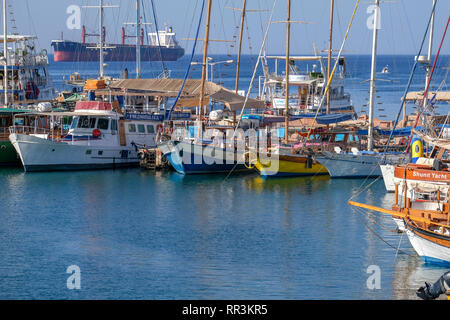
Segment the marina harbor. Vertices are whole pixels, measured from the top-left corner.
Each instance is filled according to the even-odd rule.
[[[450,3],[442,0],[383,2],[338,1],[244,0],[147,1],[139,0],[86,0],[74,5],[65,0],[54,4],[54,22],[45,11],[53,6],[46,0],[39,5],[28,0],[2,1],[2,34],[0,40],[0,181],[3,191],[0,195],[2,223],[0,227],[0,299],[6,300],[450,300],[450,93],[447,81],[450,69]],[[187,304],[181,308],[193,316],[263,311],[271,318],[273,310],[260,305],[239,307],[229,305],[225,308]]]

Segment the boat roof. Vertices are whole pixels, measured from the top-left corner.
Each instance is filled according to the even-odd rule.
[[[325,60],[329,58],[322,56],[289,56],[289,60],[300,61],[316,61]],[[279,55],[276,55],[272,56],[266,56],[267,59],[272,59],[285,60],[286,58],[286,56]],[[340,56],[342,57],[338,58],[341,60],[344,59],[345,61],[345,57]],[[332,57],[332,59],[336,59],[338,57]]]
[[[32,112],[33,110],[26,109],[12,108],[0,108],[0,114],[3,113],[23,113]]]
[[[112,82],[106,89],[102,89],[96,90],[96,94],[103,95],[124,95],[147,96],[152,96],[177,97],[179,91],[183,83],[183,79],[171,79],[164,78],[160,79],[124,79]],[[213,82],[207,81],[204,89],[205,103],[209,99],[213,99],[226,105],[231,110],[241,110],[245,102],[245,97],[238,94],[224,87]],[[201,89],[201,79],[187,79],[183,88],[182,94],[176,107],[198,107]],[[260,100],[249,98],[246,106],[250,108],[261,108],[265,107],[265,103]]]
[[[37,36],[29,35],[7,35],[7,42],[15,42],[27,40],[32,40],[37,39]],[[0,35],[0,40],[3,41],[4,37],[4,35]]]
[[[438,92],[428,92],[428,99],[431,100],[436,93],[435,101],[450,101],[450,91],[442,91]],[[405,99],[407,101],[411,101],[420,100],[424,98],[424,92],[422,91],[417,91],[415,92],[408,92]]]

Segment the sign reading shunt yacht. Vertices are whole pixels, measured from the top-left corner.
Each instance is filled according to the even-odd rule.
[[[139,164],[137,145],[144,145],[148,147],[154,147],[158,126],[163,119],[163,115],[154,114],[142,115],[134,118],[131,114],[121,114],[119,106],[112,103],[100,101],[79,101],[76,106],[74,112],[66,112],[48,113],[54,125],[59,122],[55,118],[73,117],[70,128],[66,134],[61,134],[59,130],[55,128],[43,134],[23,134],[26,130],[17,126],[11,127],[9,139],[19,155],[25,171],[42,171],[88,169],[111,168],[130,166],[134,166]]]

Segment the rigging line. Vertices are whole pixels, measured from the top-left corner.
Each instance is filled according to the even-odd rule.
[[[403,234],[406,232],[402,232],[399,242],[396,252],[395,256],[394,257],[394,262],[395,262],[398,255],[399,249],[400,251],[400,246],[403,238]]]
[[[144,23],[142,27],[144,30],[144,31],[146,42],[149,46],[150,45],[150,41],[149,40],[147,24],[145,22],[147,21],[146,12],[145,2],[143,0],[142,2],[142,9],[143,19]],[[155,76],[154,71],[152,67],[152,64],[151,57],[149,57],[149,63],[152,75],[153,78]],[[142,68],[141,72],[143,72],[144,68]],[[150,50],[149,48],[148,50]],[[149,54],[150,56],[150,53]]]
[[[447,29],[450,21],[450,17],[449,15],[447,22],[440,44],[438,51],[434,60],[433,66],[430,75],[426,88],[424,92],[424,95],[418,107],[422,107],[422,110],[419,110],[415,121],[414,128],[417,126],[419,118],[421,113],[424,113],[427,106],[423,106],[425,99],[428,95],[428,91],[433,75],[437,61],[438,60],[441,48],[446,35]],[[406,154],[409,150],[410,145],[412,138],[413,133],[411,131],[411,134],[409,138],[409,141],[405,152]]]
[[[354,200],[353,199],[353,198],[359,195],[363,192],[365,191],[372,185],[382,177],[380,176],[377,177],[377,178],[366,186],[364,188],[360,189],[360,191],[350,197],[348,201]],[[366,176],[366,178],[361,185],[363,185],[368,178]]]
[[[368,220],[377,225],[382,229],[387,232],[391,233],[398,234],[398,232],[397,230],[393,230],[387,227],[382,225],[380,222],[376,221],[374,217],[380,215],[374,214],[369,213],[371,212],[366,212],[361,208],[354,207],[354,209],[360,211],[358,212],[364,215],[365,215]]]
[[[249,97],[257,71],[261,58],[262,53],[265,46],[265,45],[269,31],[271,25],[275,7],[277,0],[274,0],[272,9],[266,29],[262,44],[261,45],[258,57],[254,68],[253,73],[245,99],[243,106],[241,110],[240,115],[232,136],[231,139],[234,139],[236,133],[236,129],[237,129],[240,123],[243,113],[248,101]]]
[[[160,60],[162,64],[163,72],[165,75],[167,71],[162,55],[162,52],[160,43],[159,34],[159,30],[157,22],[156,14],[153,0],[149,0],[151,1],[152,9],[153,16],[155,25],[156,32],[156,36],[158,43],[158,48]]]
[[[385,240],[377,233],[371,228],[368,225],[359,215],[355,214],[356,217],[365,225],[367,229],[371,232],[378,238],[383,242],[386,244],[390,247],[394,249],[396,249],[396,247],[395,247]],[[399,252],[403,253],[409,256],[414,256],[402,250],[399,250]],[[356,212],[352,207],[352,212],[354,213]]]
[[[258,68],[261,58],[262,53],[265,47],[266,42],[270,27],[272,25],[272,21],[275,8],[277,1],[278,0],[274,0],[271,12],[268,23],[266,29],[262,44],[261,45],[256,64],[254,68],[252,77],[249,86],[244,102],[243,107],[242,107],[238,121],[235,127],[233,132],[233,136],[231,138],[234,142],[234,138],[236,134],[237,128],[238,128],[245,108],[248,101],[249,97],[253,84]],[[229,174],[231,174],[236,166],[235,166],[231,169]]]
[[[418,59],[415,59],[415,61],[409,77],[409,79],[403,95],[398,113],[392,130],[386,143],[384,152],[386,155],[387,149],[388,147],[394,131],[398,123],[399,117],[403,109],[403,105],[405,102],[406,96],[410,86],[418,63]],[[427,27],[424,34],[419,50],[417,57],[419,57],[422,51],[423,46],[426,38],[435,9],[435,8],[437,1],[435,1],[433,6],[428,21]]]
[[[199,34],[205,4],[205,0],[202,0],[202,5],[199,19],[196,33],[191,55],[190,59],[184,78],[181,86],[177,96],[172,106],[169,111],[167,119],[170,121],[173,110],[175,107],[180,97],[185,84],[188,77],[193,59],[195,52],[197,41]]]
[[[336,58],[334,66],[329,78],[327,82],[327,85],[323,93],[315,115],[313,123],[316,121],[319,112],[323,104],[325,98],[329,89],[336,70],[340,57],[346,41],[352,24],[359,4],[359,0],[357,0],[354,9],[352,16],[342,43],[337,57]],[[313,125],[311,124],[307,138],[307,142],[309,139],[309,137],[311,133]]]

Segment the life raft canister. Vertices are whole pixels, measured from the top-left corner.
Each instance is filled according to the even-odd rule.
[[[422,141],[418,138],[414,138],[411,145],[412,146],[411,150],[412,154],[412,163],[416,163],[418,159],[419,158],[424,156],[423,145]]]
[[[102,132],[98,129],[94,129],[92,133],[94,135],[92,136],[96,138],[100,137],[101,133]]]

